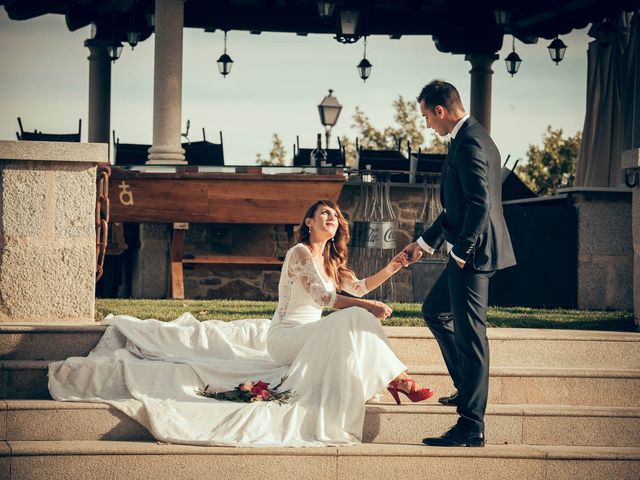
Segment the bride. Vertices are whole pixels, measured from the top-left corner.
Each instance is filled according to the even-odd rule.
[[[198,321],[188,313],[171,322],[141,320],[127,316],[109,316],[103,321],[108,327],[95,349],[86,357],[74,357],[49,365],[49,391],[55,400],[102,402],[113,405],[146,427],[156,439],[167,442],[204,445],[265,446],[312,446],[357,444],[362,438],[366,401],[387,388],[399,405],[401,393],[413,401],[421,401],[433,395],[431,390],[419,387],[406,373],[407,368],[392,351],[380,322],[393,311],[381,302],[341,295],[340,290],[359,298],[377,287],[409,262],[401,252],[384,269],[361,281],[347,267],[348,224],[334,201],[320,200],[309,208],[300,225],[298,242],[285,255],[279,286],[279,302],[272,320]],[[229,390],[246,381],[262,380],[274,385],[286,377],[280,389],[296,392],[287,405],[269,402],[236,403],[205,398],[195,393],[205,385],[214,391]],[[322,318],[323,307],[333,307],[336,311]]]

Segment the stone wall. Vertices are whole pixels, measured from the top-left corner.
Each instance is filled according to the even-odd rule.
[[[94,322],[96,254],[95,213],[96,191],[96,163],[107,161],[107,145],[41,142],[4,142],[0,143],[0,322]]]
[[[633,310],[633,256],[631,200],[631,192],[623,190],[585,190],[571,189],[570,194],[578,214],[578,308],[590,309]]]

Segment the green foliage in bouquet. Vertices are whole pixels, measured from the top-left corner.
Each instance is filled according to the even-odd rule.
[[[196,390],[197,394],[218,400],[248,403],[260,401],[275,401],[280,405],[289,403],[287,401],[295,396],[295,392],[291,389],[282,391],[278,390],[287,378],[286,375],[275,388],[269,388],[269,384],[260,380],[256,382],[247,381],[228,391],[216,392],[209,390],[209,384],[202,389]]]

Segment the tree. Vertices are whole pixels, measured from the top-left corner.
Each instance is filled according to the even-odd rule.
[[[394,116],[395,126],[389,126],[381,130],[376,129],[372,124],[368,116],[357,106],[354,114],[352,128],[357,129],[360,146],[366,149],[377,149],[392,150],[398,148],[398,142],[402,152],[407,155],[407,141],[411,144],[411,152],[436,153],[446,153],[448,149],[448,143],[432,132],[431,144],[425,144],[425,131],[426,127],[418,109],[416,101],[406,101],[401,95],[391,104],[395,110]],[[355,166],[355,145],[345,137],[341,137],[341,143],[351,148],[346,148],[347,164]]]
[[[415,101],[407,101],[400,94],[397,99],[393,101],[392,105],[395,111],[394,116],[395,125],[379,130],[374,127],[364,111],[357,107],[352,118],[354,122],[351,127],[357,130],[357,135],[361,148],[372,149],[395,150],[400,143],[400,150],[407,156],[407,141],[411,144],[411,152],[436,153],[448,153],[448,142],[433,133],[429,144],[425,144],[425,131],[426,127]],[[273,141],[273,147],[271,151],[269,160],[264,159],[258,153],[256,161],[259,165],[283,165],[285,152],[278,134],[274,134]],[[339,139],[345,151],[345,161],[346,165],[353,168],[357,167],[355,142],[344,136]]]
[[[554,195],[558,188],[564,188],[572,186],[575,178],[577,161],[581,140],[581,132],[577,132],[573,137],[563,138],[563,130],[548,126],[546,133],[542,136],[543,142],[542,148],[537,145],[529,145],[527,153],[528,160],[526,164],[518,167],[516,172],[526,185],[539,195]]]
[[[256,164],[262,166],[284,166],[286,162],[286,151],[283,144],[282,140],[277,133],[274,133],[272,140],[272,148],[269,154],[269,159],[263,159],[259,152],[256,156]]]
[[[356,128],[359,132],[362,147],[368,149],[397,149],[399,141],[401,150],[407,154],[407,140],[410,144],[412,152],[417,152],[420,148],[423,152],[436,153],[446,153],[448,144],[433,132],[430,146],[426,145],[424,133],[426,128],[415,101],[407,101],[400,95],[392,104],[395,111],[394,116],[395,126],[389,126],[382,130],[376,129],[363,111],[358,106],[354,115],[352,128]]]

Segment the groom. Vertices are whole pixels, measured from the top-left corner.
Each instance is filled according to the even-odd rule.
[[[458,422],[440,437],[424,438],[423,444],[437,446],[484,446],[484,415],[488,398],[489,348],[486,333],[486,314],[488,302],[489,280],[496,271],[516,264],[510,238],[503,215],[501,185],[501,164],[499,151],[486,130],[474,119],[466,114],[455,86],[436,79],[423,88],[417,100],[427,126],[442,136],[451,134],[451,143],[442,170],[440,182],[440,198],[444,210],[429,229],[415,242],[404,248],[412,263],[418,260],[425,251],[431,254],[445,242],[449,258],[446,268],[424,301],[422,312],[426,323],[433,333],[440,347],[449,373],[457,390],[453,395],[439,399],[442,404],[457,406]]]

